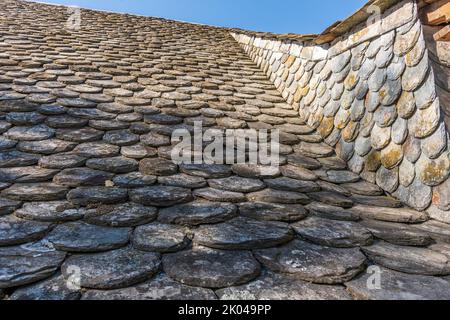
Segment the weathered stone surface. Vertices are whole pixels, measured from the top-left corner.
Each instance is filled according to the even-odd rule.
[[[119,248],[125,246],[128,242],[131,231],[129,228],[110,228],[92,225],[82,222],[69,222],[55,227],[45,239],[50,242],[59,250],[71,252],[100,252]]]
[[[377,185],[364,181],[360,181],[351,183],[347,183],[340,185],[349,191],[353,194],[357,194],[367,196],[378,196],[383,194],[383,192]]]
[[[32,184],[14,184],[10,187],[2,191],[2,196],[9,198],[13,200],[36,201],[45,201],[60,200],[65,199],[68,190],[64,187],[51,183],[36,183]]]
[[[320,158],[321,157],[326,157],[331,156],[334,152],[334,150],[330,147],[324,144],[317,144],[302,142],[299,148],[299,152],[306,156],[315,158],[316,157]]]
[[[227,222],[220,224],[200,226],[195,232],[194,242],[211,248],[231,250],[241,250],[260,248],[265,248],[275,246],[287,242],[292,239],[293,233],[287,224],[278,222],[259,221],[246,218],[239,217]]]
[[[180,171],[186,174],[201,177],[208,179],[216,179],[229,177],[231,173],[231,169],[229,166],[218,164],[184,164],[180,166]]]
[[[284,204],[307,204],[312,201],[309,197],[301,193],[288,191],[283,191],[271,189],[264,189],[264,190],[248,194],[246,198],[250,201],[267,202],[271,203]]]
[[[166,207],[191,201],[193,199],[190,191],[191,190],[177,187],[163,186],[158,185],[149,187],[132,190],[129,192],[130,198],[133,202],[139,203],[147,206]]]
[[[265,166],[254,165],[244,164],[236,164],[232,166],[232,168],[233,172],[238,175],[243,177],[250,178],[272,178],[276,177],[280,175],[280,171],[277,167]]]
[[[117,146],[109,144],[102,142],[89,142],[87,143],[83,143],[78,145],[73,151],[77,155],[88,158],[94,158],[113,157],[119,155],[120,148]]]
[[[258,220],[271,221],[292,222],[300,220],[307,216],[307,212],[304,207],[300,205],[276,204],[267,203],[261,202],[249,202],[240,204],[239,208],[240,214],[246,217]]]
[[[84,168],[76,168],[66,169],[62,171],[55,176],[53,180],[54,183],[64,186],[72,187],[85,186],[102,186],[106,183],[104,182],[113,178],[114,174],[108,172],[82,167]]]
[[[416,223],[425,221],[429,218],[426,213],[413,210],[405,208],[396,208],[378,207],[362,205],[356,205],[350,210],[355,213],[364,218],[385,221],[389,222],[406,223]]]
[[[312,181],[317,180],[318,177],[311,171],[307,169],[297,166],[287,165],[281,167],[280,170],[283,176],[294,179],[301,180]]]
[[[178,169],[178,165],[169,160],[164,159],[160,158],[149,158],[140,161],[139,166],[139,170],[142,174],[146,175],[167,176],[172,175],[177,173]]]
[[[41,124],[34,126],[30,127],[26,126],[20,126],[14,127],[8,130],[4,135],[6,137],[13,140],[24,141],[36,141],[48,139],[52,138],[55,134],[54,130],[45,125]]]
[[[0,198],[0,216],[9,215],[22,205],[23,204],[19,201],[12,200],[4,198]]]
[[[382,165],[387,169],[391,169],[395,168],[400,164],[403,159],[403,153],[401,145],[396,144],[391,142],[388,146],[381,150],[381,155],[380,160]]]
[[[24,166],[33,165],[37,163],[39,159],[39,156],[32,154],[25,153],[14,150],[7,150],[9,151],[0,152],[0,167],[2,168],[15,167],[20,167]]]
[[[158,177],[158,182],[163,185],[171,186],[176,187],[189,188],[193,189],[206,187],[207,183],[204,178],[200,177],[193,176],[185,174],[176,174],[178,175],[166,176],[162,176]]]
[[[450,224],[450,216],[447,211],[442,210],[438,207],[434,205],[432,205],[428,208],[427,212],[430,217],[431,218],[444,223]]]
[[[73,288],[68,283],[61,275],[56,275],[51,278],[26,287],[22,287],[14,291],[14,293],[8,298],[11,300],[42,300],[46,301],[67,300],[78,300],[81,296],[80,291]]]
[[[139,172],[132,172],[130,173],[121,175],[117,175],[113,178],[112,183],[116,186],[126,188],[139,188],[149,186],[155,184],[157,180],[156,176],[147,175],[143,175]],[[111,182],[106,182],[109,183]]]
[[[226,203],[197,201],[168,208],[161,209],[158,215],[158,221],[165,223],[169,223],[183,225],[192,226],[204,224],[212,224],[226,221],[234,217],[237,213],[237,209],[235,205]]]
[[[212,179],[208,180],[209,186],[213,188],[218,189],[235,192],[241,192],[246,193],[258,191],[265,188],[265,184],[260,180],[240,177],[238,176],[231,176],[231,177],[220,179]]]
[[[138,166],[138,162],[136,160],[124,157],[115,157],[111,158],[106,158],[90,159],[86,161],[86,166],[92,169],[102,170],[118,174],[131,172],[137,170]]]
[[[357,195],[353,195],[352,198],[355,202],[361,204],[371,206],[380,207],[397,208],[402,207],[402,203],[398,200],[391,197],[385,196],[371,196]]]
[[[165,272],[172,278],[184,284],[198,287],[215,288],[221,288],[246,283],[255,278],[260,274],[260,264],[255,260],[250,252],[242,251],[225,251],[200,247],[194,247],[192,250],[169,254],[163,257],[163,267]]]
[[[423,248],[398,246],[384,242],[380,242],[370,247],[363,248],[363,250],[368,257],[374,262],[387,268],[406,273],[415,274],[441,276],[450,274],[450,263],[449,258],[442,254],[432,250]]]
[[[171,144],[170,142],[170,138],[166,136],[153,132],[151,132],[146,135],[142,136],[141,135],[140,141],[144,144],[151,147],[156,147],[167,146]],[[129,144],[132,144],[131,141]],[[124,144],[128,145],[128,143]]]
[[[37,245],[18,246],[10,247],[0,248],[0,288],[10,288],[35,282],[46,278],[52,275],[59,267],[65,257],[65,253],[37,244]]]
[[[196,189],[193,193],[195,197],[199,197],[210,201],[225,202],[231,202],[235,203],[245,201],[246,199],[244,193],[237,192],[227,191],[211,188],[204,188],[202,189]]]
[[[59,171],[56,170],[46,169],[38,167],[19,167],[15,168],[0,168],[0,181],[5,182],[28,183],[43,182],[51,180],[54,175]]]
[[[266,267],[275,272],[287,273],[298,279],[314,283],[327,284],[333,284],[346,282],[352,279],[364,269],[366,260],[364,256],[357,248],[343,249],[330,248],[308,243],[300,240],[296,240],[282,247],[260,250],[255,252],[256,258]]]
[[[190,243],[189,234],[187,230],[181,227],[165,224],[154,223],[137,227],[133,234],[132,240],[133,246],[140,250],[152,252],[159,252],[163,253],[174,252],[182,250]]]
[[[22,141],[17,145],[17,149],[24,152],[36,153],[41,154],[48,155],[56,153],[67,152],[72,150],[76,145],[75,143],[56,139],[49,139],[51,140],[33,141]]]
[[[412,184],[407,188],[400,185],[397,191],[393,195],[407,205],[415,210],[422,211],[428,208],[432,201],[432,191],[431,187],[424,185],[420,180],[416,178]]]
[[[38,240],[45,236],[46,233],[50,230],[51,226],[49,223],[29,221],[22,219],[16,217],[12,215],[7,215],[9,216],[0,217],[0,246],[10,246]]]
[[[380,150],[387,146],[389,143],[391,139],[391,128],[389,127],[380,127],[377,125],[375,125],[372,130],[371,135],[371,143],[372,147],[376,150]]]
[[[140,285],[123,289],[102,291],[94,290],[90,290],[85,293],[82,298],[84,300],[155,300],[196,300],[200,301],[217,299],[213,291],[209,289],[187,286],[171,279],[164,274],[161,274],[151,280]]]
[[[416,138],[425,138],[431,135],[438,127],[440,123],[441,115],[439,100],[440,99],[436,99],[428,108],[424,109],[418,109],[414,115],[409,121],[409,125],[410,129]]]
[[[374,236],[378,238],[393,244],[408,246],[427,246],[432,243],[432,238],[425,233],[426,232],[421,232],[409,226],[404,224],[384,222],[380,221],[372,220],[365,220],[360,223],[372,232]]]
[[[52,169],[65,169],[77,167],[82,166],[86,162],[86,158],[70,153],[62,153],[60,154],[56,154],[40,158],[39,162],[39,166],[43,168]]]
[[[122,188],[98,187],[80,187],[71,190],[67,195],[67,200],[76,205],[84,206],[100,204],[110,204],[121,203],[126,201],[128,197],[127,190]]]
[[[360,180],[359,176],[353,173],[353,172],[342,170],[330,170],[326,172],[327,176],[327,181],[338,184],[349,183],[356,182]]]
[[[450,297],[450,284],[449,279],[429,276],[410,275],[380,267],[376,267],[381,269],[382,289],[376,290],[372,290],[367,287],[367,283],[371,274],[369,273],[365,274],[360,277],[345,284],[349,293],[357,299],[364,300],[448,300]]]
[[[423,156],[417,161],[416,166],[416,172],[422,183],[428,186],[437,186],[444,182],[450,175],[450,158],[448,154],[444,153],[437,159],[428,159],[427,157]]]
[[[305,206],[309,213],[315,216],[327,219],[347,221],[356,221],[360,220],[359,214],[353,211],[330,205],[319,202],[313,202]]]
[[[99,130],[94,129],[89,127],[85,127],[80,129],[58,129],[56,132],[56,137],[59,139],[72,142],[84,143],[99,140],[103,137],[104,132]]]
[[[320,186],[316,183],[312,181],[304,181],[290,178],[286,177],[279,177],[281,178],[269,179],[265,179],[264,181],[266,185],[270,188],[277,190],[289,191],[296,192],[304,193],[320,191]]]
[[[114,131],[109,131],[103,136],[103,140],[108,143],[113,145],[120,146],[127,146],[132,145],[138,142],[139,142],[139,136],[127,130],[116,130]]]
[[[55,222],[55,223],[68,221],[72,221],[77,220],[83,218],[85,213],[85,209],[76,207],[66,201],[47,201],[45,202],[28,202],[23,204],[22,208],[15,211],[15,215],[20,218],[31,220],[46,222]]]
[[[341,194],[333,192],[326,191],[322,191],[320,192],[308,193],[308,196],[312,199],[316,201],[323,202],[323,203],[344,208],[351,208],[353,205],[353,201],[349,198]]]
[[[450,231],[448,223],[444,223],[437,221],[430,220],[422,224],[414,225],[415,228],[428,234],[433,238],[436,240],[443,241],[449,243],[450,243]]]
[[[403,90],[408,91],[413,91],[419,87],[423,82],[429,69],[428,53],[425,53],[422,59],[418,65],[409,67],[407,66],[404,73],[402,77],[402,86]]]
[[[320,169],[321,165],[319,161],[313,158],[309,157],[307,157],[299,153],[296,153],[288,155],[287,159],[289,164],[302,167],[306,169],[313,170]]]
[[[396,192],[394,191],[398,188],[399,182],[399,172],[398,167],[392,169],[388,169],[383,166],[381,166],[378,170],[376,174],[376,179],[377,185],[378,185],[384,190],[391,193]]]
[[[137,159],[142,159],[148,157],[156,156],[157,154],[157,150],[153,148],[145,146],[141,144],[134,144],[136,145],[129,146],[125,146],[121,147],[121,154],[126,157],[128,158]]]
[[[348,248],[360,246],[371,245],[373,238],[369,230],[354,222],[332,220],[315,217],[311,217],[298,222],[292,225],[293,229],[303,238],[316,244],[340,248]]]
[[[110,227],[132,227],[148,223],[156,219],[157,215],[157,209],[153,207],[147,207],[133,203],[124,203],[126,204],[112,205],[104,205],[94,209],[87,210],[85,216],[85,221],[91,224]]]
[[[266,271],[257,279],[247,284],[218,290],[216,293],[221,300],[297,300],[349,300],[351,299],[344,289],[338,286],[319,285],[299,280],[292,276],[279,274],[268,271]]]
[[[79,268],[82,273],[79,285],[84,288],[101,289],[114,289],[127,287],[146,280],[150,278],[158,271],[160,264],[160,258],[158,254],[152,253],[147,253],[130,248],[124,248],[104,253],[85,255],[75,255],[68,258],[62,265],[61,270],[66,281],[72,277],[73,268]]]

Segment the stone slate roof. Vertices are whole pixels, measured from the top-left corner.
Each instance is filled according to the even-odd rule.
[[[404,207],[399,201],[389,197],[376,185],[363,181],[348,169],[316,131],[304,123],[265,75],[240,47],[227,30],[160,19],[82,10],[82,29],[74,32],[64,29],[68,14],[66,8],[13,0],[5,0],[0,10],[0,240],[0,296],[11,299],[311,299],[450,298],[450,229],[447,224],[428,219],[428,214]],[[196,119],[213,128],[277,128],[281,130],[282,167],[271,175],[264,175],[259,167],[246,165],[174,165],[170,160],[170,134],[177,128],[191,129]],[[383,290],[368,290],[366,283],[374,264],[382,272]],[[80,275],[80,290],[69,283]]]

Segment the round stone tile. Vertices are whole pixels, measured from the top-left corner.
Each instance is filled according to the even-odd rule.
[[[0,248],[0,288],[10,288],[28,284],[44,279],[52,275],[59,267],[65,257],[65,253],[48,248],[39,245],[25,246],[19,246]]]
[[[247,202],[239,205],[240,214],[246,217],[258,220],[269,221],[292,222],[300,220],[306,217],[308,213],[306,209],[302,205],[276,204],[260,202]]]
[[[129,192],[130,196],[130,199],[134,202],[142,204],[146,206],[167,207],[191,201],[193,198],[190,190],[182,188],[166,186],[157,185],[149,187],[132,190]]]
[[[7,215],[9,216],[0,217],[0,246],[8,246],[20,244],[37,240],[42,238],[51,229],[51,224],[42,222],[30,221],[18,218],[12,215]]]
[[[365,269],[366,258],[357,248],[345,249],[331,248],[308,243],[300,240],[296,240],[282,247],[260,250],[255,252],[256,258],[268,268],[273,271],[290,274],[294,276],[298,279],[314,283],[325,284],[334,284],[343,283],[352,279]]]
[[[56,275],[51,278],[26,287],[22,287],[14,291],[14,293],[8,298],[11,300],[43,300],[47,301],[66,300],[78,300],[81,296],[80,291],[75,289],[60,275]]]
[[[193,226],[204,224],[213,224],[223,222],[236,216],[237,212],[237,209],[235,205],[227,203],[196,201],[186,204],[179,205],[160,210],[158,217],[158,221],[165,223],[169,223],[182,225]]]
[[[99,290],[89,290],[83,295],[82,300],[89,300],[155,300],[159,301],[164,300],[175,300],[179,301],[184,300],[213,300],[217,299],[213,291],[209,289],[187,286],[171,279],[166,274],[160,274],[148,282],[127,288],[122,289],[101,291]]]
[[[171,278],[184,284],[197,287],[214,288],[221,288],[229,286],[243,284],[257,277],[260,272],[260,264],[255,260],[250,252],[242,251],[224,251],[200,247],[196,247],[191,250],[165,255],[163,258],[163,269]]]
[[[51,242],[57,249],[70,252],[98,252],[110,250],[125,246],[128,242],[131,231],[129,228],[110,228],[92,225],[82,222],[69,222],[55,227],[45,239]]]
[[[153,207],[147,207],[139,204],[131,203],[124,203],[126,204],[110,205],[103,205],[93,209],[87,210],[85,216],[85,221],[92,224],[109,227],[132,227],[148,223],[156,219],[157,215],[157,209]]]
[[[20,218],[31,220],[46,222],[54,222],[54,223],[77,220],[83,218],[86,210],[82,208],[78,208],[66,201],[52,201],[50,202],[28,202],[23,204],[22,208],[15,211],[15,215]]]
[[[124,248],[99,254],[81,255],[75,255],[68,258],[63,264],[61,268],[62,273],[65,279],[71,279],[74,269],[78,268],[81,273],[79,285],[84,288],[99,289],[114,289],[127,287],[146,280],[150,278],[157,272],[160,266],[160,255],[153,253],[148,253],[135,250],[131,248]]]
[[[370,231],[359,224],[354,222],[333,220],[316,217],[311,217],[298,222],[292,225],[293,229],[303,238],[317,244],[331,247],[342,248],[347,248],[370,245],[373,241],[373,237]]]
[[[264,248],[272,247],[290,241],[293,237],[293,232],[287,224],[278,222],[260,221],[239,217],[228,222],[214,225],[204,225],[199,227],[195,232],[194,242],[212,248],[232,250],[240,250]]]
[[[134,232],[132,239],[133,244],[137,249],[145,251],[166,253],[179,251],[185,248],[190,243],[189,232],[185,229],[181,227],[172,225],[157,223],[154,223],[143,226],[137,227]]]

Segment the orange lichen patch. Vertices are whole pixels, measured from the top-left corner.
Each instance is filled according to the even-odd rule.
[[[349,110],[341,109],[340,113],[339,111],[335,118],[335,127],[341,130],[345,128],[348,123],[350,119],[350,112]]]
[[[400,164],[403,158],[403,153],[402,148],[401,146],[394,143],[390,143],[388,146],[381,151],[381,159],[380,159],[382,164],[385,168],[390,169],[394,168]]]
[[[296,59],[296,57],[292,55],[289,55],[289,56],[285,63],[284,63],[287,68],[290,68],[294,63]]]
[[[345,88],[348,90],[350,90],[355,87],[358,82],[359,78],[356,72],[350,72],[348,76],[346,78],[344,82]]]
[[[322,137],[325,138],[329,136],[334,128],[334,118],[332,117],[324,117],[320,125],[317,129],[317,130]]]
[[[294,95],[294,99],[293,97],[295,103],[297,103],[301,100],[302,96],[302,90],[301,88],[297,88],[297,89]]]
[[[359,130],[359,124],[358,122],[350,121],[347,125],[342,131],[342,139],[343,137],[344,141],[349,142],[353,141],[357,138]]]
[[[378,169],[381,165],[381,154],[379,151],[373,150],[368,154],[365,164],[365,168],[367,171],[374,172],[378,170]]]
[[[450,160],[448,154],[443,154],[439,159],[432,160],[425,158],[421,158],[418,163],[416,167],[420,178],[423,183],[429,186],[436,186],[440,184],[448,178],[450,174]]]
[[[359,31],[354,33],[349,36],[349,41],[352,43],[357,43],[362,39],[369,33],[370,29],[371,28],[365,27],[367,28],[364,28]]]
[[[407,65],[412,66],[410,65],[415,65],[420,62],[421,57],[422,59],[423,50],[424,48],[419,45],[416,45],[414,48],[405,55],[405,61]]]

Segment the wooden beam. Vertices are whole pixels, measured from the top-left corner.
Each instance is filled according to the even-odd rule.
[[[433,35],[435,41],[450,41],[450,25],[448,25],[446,26],[436,33],[435,32],[434,37]]]
[[[438,0],[429,5],[422,8],[422,18],[424,23],[428,25],[438,25],[450,22],[450,0]]]

